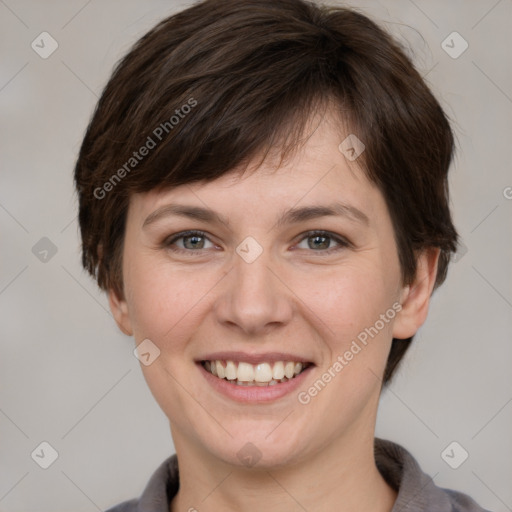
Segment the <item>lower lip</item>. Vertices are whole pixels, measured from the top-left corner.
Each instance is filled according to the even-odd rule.
[[[270,386],[241,386],[215,376],[205,369],[199,361],[197,365],[206,380],[215,390],[233,400],[244,403],[270,402],[281,398],[291,393],[299,387],[307,377],[307,376],[314,366],[310,366],[290,380]]]

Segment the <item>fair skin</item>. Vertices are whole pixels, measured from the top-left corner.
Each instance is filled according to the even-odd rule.
[[[426,318],[437,267],[438,250],[425,251],[418,256],[418,270],[413,284],[403,285],[393,227],[384,198],[353,161],[349,162],[337,148],[342,139],[335,123],[324,118],[301,149],[277,170],[270,160],[244,178],[232,172],[210,183],[199,182],[167,190],[132,195],[128,213],[123,254],[123,298],[110,291],[110,305],[119,327],[139,343],[148,338],[161,352],[151,365],[140,365],[151,391],[168,418],[179,462],[180,488],[170,507],[171,512],[195,510],[202,512],[233,511],[390,512],[397,495],[378,472],[373,455],[374,431],[382,377],[393,337],[406,339],[414,334]],[[246,358],[279,352],[312,362],[297,388],[274,399],[260,400],[257,394],[240,401],[225,394],[211,383],[212,376],[198,363],[211,353],[231,350]],[[298,394],[308,390],[352,344],[364,329],[372,326],[395,303],[402,307],[307,405],[298,401]],[[280,223],[276,222],[287,209],[316,205],[327,206],[339,201],[350,207],[337,216],[321,216]],[[162,213],[143,226],[148,216],[171,203],[211,209],[229,221],[222,223]],[[260,255],[249,263],[235,251],[248,235],[263,249]],[[238,455],[250,441],[260,457],[249,468]],[[205,235],[188,236],[170,243],[173,235],[188,230],[201,230]],[[323,235],[308,233],[315,230],[329,232]],[[338,242],[336,237],[348,241],[348,246]]]

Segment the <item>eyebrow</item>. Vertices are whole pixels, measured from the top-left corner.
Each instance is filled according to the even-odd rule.
[[[369,225],[369,219],[367,215],[357,208],[353,206],[339,202],[326,205],[314,205],[290,209],[286,211],[281,215],[276,224],[277,227],[287,224],[292,224],[326,216],[338,216],[345,217],[363,224]],[[179,216],[211,223],[217,223],[229,226],[229,220],[211,209],[195,206],[174,204],[170,204],[162,207],[151,213],[145,220],[142,227],[143,229],[161,219],[170,216]]]

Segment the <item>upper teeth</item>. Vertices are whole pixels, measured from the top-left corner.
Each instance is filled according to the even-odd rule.
[[[220,378],[224,378],[228,380],[237,380],[241,382],[253,382],[268,383],[274,380],[290,379],[301,372],[304,367],[304,363],[288,361],[290,362],[279,361],[274,363],[262,363],[255,365],[245,362],[241,362],[214,360],[216,361],[207,361],[203,364],[207,370]]]

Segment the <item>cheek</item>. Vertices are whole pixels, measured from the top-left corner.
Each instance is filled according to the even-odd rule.
[[[183,394],[181,386],[176,382],[185,382],[193,363],[188,352],[191,338],[201,323],[200,313],[206,303],[208,290],[212,289],[213,283],[209,284],[209,280],[199,279],[196,273],[174,269],[169,264],[142,259],[133,259],[127,267],[126,288],[131,320],[135,338],[139,344],[143,339],[150,339],[160,350],[159,357],[150,365],[141,367],[146,381],[160,407],[171,417],[175,418],[185,411],[193,410],[190,414],[198,412],[193,409],[194,403],[190,403],[187,393]],[[185,359],[188,364],[182,364]]]
[[[203,301],[207,299],[208,292],[213,286],[215,282],[214,276],[210,274],[206,275],[187,269],[181,269],[171,266],[167,261],[138,257],[128,261],[126,267],[126,285],[129,310],[135,337],[137,341],[146,338],[150,339],[159,346],[165,342],[165,351],[170,352],[176,352],[180,350],[180,339],[186,336],[186,332],[198,323],[197,315],[203,307]]]
[[[340,266],[330,275],[323,275],[319,279],[309,278],[306,285],[299,294],[311,310],[315,312],[328,328],[329,337],[344,343],[351,340],[366,328],[373,326],[376,322],[393,304],[396,286],[391,275],[387,274],[374,264],[370,262],[362,265]],[[384,328],[379,324],[384,334],[389,334],[391,322],[386,322]]]

